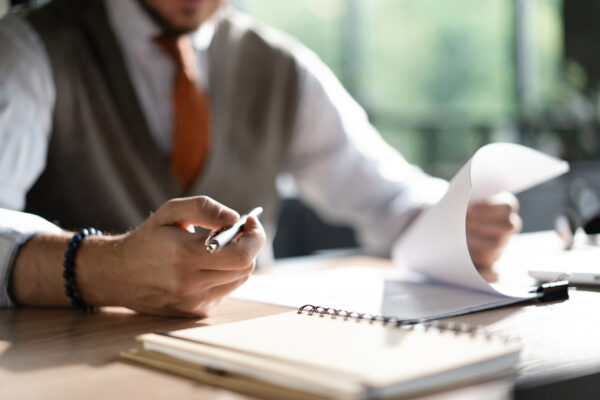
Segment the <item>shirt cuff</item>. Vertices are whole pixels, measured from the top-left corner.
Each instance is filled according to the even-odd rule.
[[[43,232],[60,233],[61,229],[57,226],[38,216],[31,214],[5,209],[0,209],[0,308],[11,307],[15,305],[9,294],[8,287],[12,270],[17,253],[20,247],[36,233]]]

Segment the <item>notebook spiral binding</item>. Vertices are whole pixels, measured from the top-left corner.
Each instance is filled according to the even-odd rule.
[[[345,310],[305,304],[297,310],[297,314],[316,315],[320,317],[341,318],[345,320],[352,319],[359,321],[366,321],[369,323],[379,323],[409,330],[416,329],[424,329],[422,330],[436,329],[440,331],[451,331],[457,334],[469,334],[472,336],[482,336],[489,340],[495,339],[499,339],[505,342],[516,340],[517,339],[484,331],[481,327],[463,323],[459,324],[451,321],[444,321],[408,320],[376,314],[354,312]]]

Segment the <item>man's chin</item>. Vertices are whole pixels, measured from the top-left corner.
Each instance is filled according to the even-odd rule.
[[[169,10],[161,10],[152,6],[150,1],[144,0],[138,0],[151,17],[159,24],[166,33],[170,33],[175,35],[188,33],[197,30],[203,22],[212,16],[217,9],[211,10],[205,9],[192,2],[189,4],[180,4],[179,7],[172,8]]]
[[[175,21],[173,21],[169,24],[172,29],[181,33],[188,33],[196,30],[199,28],[206,18],[196,15],[199,13],[190,11],[189,14]]]

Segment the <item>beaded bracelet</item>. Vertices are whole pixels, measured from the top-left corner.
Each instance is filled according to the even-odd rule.
[[[81,298],[81,294],[78,289],[76,282],[75,269],[75,257],[79,247],[85,237],[89,235],[102,235],[102,232],[93,228],[84,228],[75,233],[68,245],[67,251],[64,254],[63,271],[62,275],[64,279],[62,284],[65,288],[65,294],[68,298],[70,303],[73,307],[81,310],[85,312],[92,312],[94,307],[85,303]]]

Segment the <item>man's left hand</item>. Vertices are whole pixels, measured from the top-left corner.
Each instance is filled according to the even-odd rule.
[[[492,265],[500,256],[510,237],[521,229],[522,221],[518,214],[518,199],[510,193],[504,192],[479,203],[469,205],[467,212],[466,223],[467,243],[471,258],[476,267],[484,276],[491,271]]]

